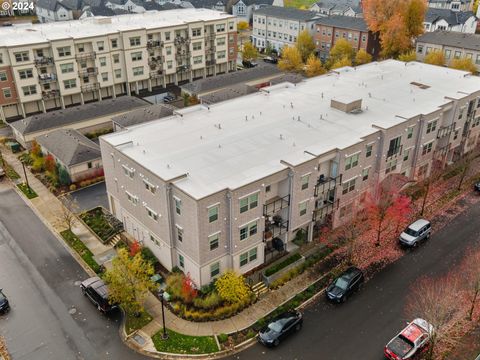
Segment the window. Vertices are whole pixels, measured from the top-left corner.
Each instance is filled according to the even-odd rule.
[[[308,188],[309,184],[309,177],[310,175],[308,174],[301,177],[301,189],[304,190]]]
[[[135,170],[131,169],[125,165],[122,165],[123,170],[125,175],[132,179],[133,179]]]
[[[69,73],[74,72],[74,67],[73,63],[69,63],[65,64],[60,64],[60,67],[61,73]]]
[[[368,179],[369,175],[369,173],[370,167],[366,168],[365,167],[362,171],[362,181],[364,181]]]
[[[218,218],[219,207],[220,206],[216,205],[209,208],[208,209],[208,213],[209,223],[211,223],[217,220]]]
[[[476,60],[475,62],[478,66],[480,63],[480,54],[476,56]]]
[[[152,241],[155,245],[160,247],[160,244],[157,238],[152,234],[150,234],[149,237],[150,237],[150,241]]]
[[[302,216],[306,214],[307,213],[307,209],[308,201],[309,200],[301,202],[299,204],[299,216]]]
[[[389,148],[387,154],[388,157],[390,157],[398,153],[400,149],[400,147],[401,137],[398,137],[391,140],[390,141]]]
[[[445,50],[444,55],[445,53],[445,59],[450,59],[451,55],[451,50]]]
[[[120,62],[119,58],[119,54],[115,54],[113,55],[112,56],[114,65],[115,64],[116,64]]]
[[[144,67],[142,66],[140,67],[135,67],[131,70],[133,70],[133,75],[135,76],[139,76],[144,74]]]
[[[35,85],[32,85],[28,86],[22,87],[23,94],[26,96],[31,95],[33,95],[37,93],[36,87]]]
[[[224,32],[225,30],[225,24],[217,24],[216,27],[216,32]]]
[[[239,259],[240,261],[240,267],[247,265],[250,262],[252,262],[256,260],[257,258],[257,248],[253,248],[253,249],[241,254]]]
[[[203,56],[196,56],[194,57],[193,58],[193,63],[195,64],[199,64],[203,62]]]
[[[224,59],[226,56],[226,51],[219,51],[217,54],[217,59]]]
[[[218,248],[219,246],[219,233],[215,233],[217,234],[210,235],[208,238],[209,243],[210,251],[212,251]]]
[[[57,48],[58,53],[59,57],[61,57],[70,56],[71,54],[70,46],[66,46],[68,47],[61,47]]]
[[[154,211],[151,209],[147,207],[146,208],[146,209],[148,216],[154,220],[154,221],[158,221],[158,214]]]
[[[229,27],[229,30],[233,30],[234,28],[234,22],[230,22],[228,23]]]
[[[453,140],[456,140],[457,139],[459,134],[459,130],[458,129],[454,131],[454,135]]]
[[[5,89],[1,89],[3,90],[3,94],[4,98],[10,98],[12,97],[12,93],[10,88],[3,88]]]
[[[171,37],[170,32],[166,32],[165,35],[165,40],[168,40],[166,41],[170,40]]]
[[[167,46],[166,49],[166,55],[171,55],[172,51],[172,47],[171,46]]]
[[[397,160],[398,159],[393,159],[387,162],[387,166],[385,172],[385,174],[387,174],[395,170],[396,170]]]
[[[343,183],[342,186],[343,187],[342,194],[344,195],[354,190],[355,188],[356,178],[352,179]]]
[[[102,67],[106,66],[106,57],[100,57],[99,60],[100,66]]]
[[[111,47],[113,48],[117,48],[118,46],[118,40],[116,39],[112,39],[111,42]]]
[[[427,125],[426,133],[429,134],[431,132],[435,131],[437,123],[437,120],[433,120],[435,121],[428,122]]]
[[[108,81],[108,74],[107,72],[103,72],[102,74],[101,72],[102,80],[103,81]]]
[[[192,37],[201,36],[201,30],[203,29],[199,28],[194,28],[196,29],[192,29]]]
[[[359,155],[359,153],[357,153],[346,158],[345,163],[345,170],[348,170],[358,165]]]
[[[0,81],[7,81],[8,79],[7,80],[7,76],[6,72],[0,72]]]
[[[194,42],[192,45],[192,49],[193,51],[197,51],[202,49],[202,43],[200,42]]]
[[[3,56],[4,55],[0,54],[0,64],[3,64]]]
[[[76,79],[68,79],[70,80],[65,80],[63,81],[64,87],[65,89],[69,89],[76,88]]]
[[[20,79],[22,79],[33,78],[33,74],[32,69],[27,69],[23,70],[20,70],[18,71]]]
[[[219,274],[220,272],[220,264],[218,261],[210,266],[210,277],[213,278]]]
[[[250,195],[241,199],[240,200],[240,213],[242,213],[254,208],[257,207],[258,203],[258,193],[252,195]]]
[[[410,151],[411,150],[407,149],[405,151],[404,149],[403,156],[403,161],[407,161],[409,157],[409,153]]]
[[[156,192],[157,187],[153,184],[144,179],[143,181],[146,189],[152,193],[153,194],[157,193]]]
[[[364,156],[369,157],[372,155],[373,145],[371,144],[367,145],[366,146],[366,155]]]
[[[142,52],[133,52],[135,53],[131,53],[131,57],[132,61],[138,61],[142,60]]]
[[[140,37],[131,37],[130,39],[129,37],[130,45],[131,46],[139,46],[141,44]]]
[[[22,52],[18,53],[14,53],[15,58],[16,62],[24,62],[29,61],[29,56],[28,52]]]
[[[181,211],[182,205],[181,199],[180,199],[176,197],[174,197],[175,206],[176,212],[178,215],[181,215]]]
[[[184,256],[179,254],[178,256],[179,262],[179,267],[183,269],[184,269]]]
[[[104,41],[97,41],[97,47],[99,51],[103,51],[104,49]]]
[[[216,39],[217,43],[217,46],[221,46],[225,45],[226,42],[225,37],[220,37]]]
[[[455,51],[454,55],[455,59],[459,59],[461,55],[461,52],[459,51]]]
[[[115,77],[116,79],[121,78],[122,74],[121,73],[121,69],[116,69],[115,71],[114,69]]]
[[[408,139],[412,138],[413,134],[414,127],[412,126],[411,126],[407,128],[407,139]]]
[[[169,60],[171,61],[167,61],[167,68],[170,69],[173,67],[173,61]]]
[[[422,151],[422,155],[425,155],[431,152],[432,150],[433,145],[433,141],[428,143],[427,143],[423,145]]]
[[[134,195],[127,191],[125,191],[125,193],[129,202],[130,202],[134,205],[137,205],[139,200],[137,196]]]
[[[183,228],[179,227],[181,226],[176,225],[177,235],[177,239],[179,242],[183,242],[183,234],[184,236]]]
[[[257,221],[256,220],[252,222],[241,227],[240,227],[239,231],[240,235],[240,240],[244,240],[251,236],[255,235],[257,233],[258,229],[257,225]]]
[[[271,190],[271,185],[267,185],[265,188],[265,192],[270,192]]]
[[[346,216],[349,216],[352,212],[352,204],[348,204],[340,208],[339,213],[339,217],[342,218]]]
[[[78,52],[83,53],[85,51],[84,46],[84,44],[78,44]]]

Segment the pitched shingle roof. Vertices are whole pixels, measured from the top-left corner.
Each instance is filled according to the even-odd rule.
[[[13,122],[10,125],[23,135],[56,128],[67,126],[71,124],[95,118],[111,115],[140,107],[148,106],[148,102],[135,97],[127,96],[123,96],[115,99],[109,99],[84,105],[80,105],[65,109],[52,111],[45,113],[37,114],[27,118]]]
[[[351,8],[356,12],[361,13],[362,11],[359,0],[322,0],[315,3],[321,8],[326,8],[330,10],[338,10],[343,12]]]
[[[426,33],[417,38],[417,43],[427,43],[467,49],[471,50],[480,51],[480,35],[473,34],[469,34],[457,32],[445,31],[435,31]]]
[[[71,166],[99,159],[101,158],[100,146],[98,145],[74,129],[59,129],[38,137],[35,139],[39,144],[66,166]]]
[[[249,6],[252,5],[272,5],[274,1],[275,0],[235,0],[232,5],[236,5],[238,2],[242,1],[245,5]]]
[[[450,25],[457,25],[464,24],[470,17],[474,16],[474,13],[470,11],[454,11],[447,9],[432,8],[428,8],[425,17],[425,21],[429,23],[435,23],[443,19]]]
[[[112,119],[113,122],[116,123],[122,127],[127,127],[139,124],[153,120],[172,115],[173,114],[173,110],[161,104],[156,104],[143,108],[134,110],[114,117]]]
[[[364,19],[362,18],[348,16],[338,15],[333,15],[335,16],[323,17],[316,20],[317,25],[318,24],[340,28],[355,30],[366,32],[368,32],[368,27]]]
[[[317,12],[310,11],[293,8],[288,8],[276,6],[267,6],[258,9],[253,12],[257,15],[265,15],[273,17],[303,21],[307,21],[319,16]]]

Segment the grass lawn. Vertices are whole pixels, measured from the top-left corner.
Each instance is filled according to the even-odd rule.
[[[81,214],[80,217],[103,241],[107,241],[109,237],[113,234],[114,230],[105,217],[102,212],[102,211],[99,207],[88,212]]]
[[[69,246],[75,250],[89,266],[96,274],[100,273],[100,267],[98,263],[93,259],[93,254],[73,232],[69,230],[65,230],[60,233]]]
[[[125,327],[127,334],[130,334],[136,330],[140,329],[146,325],[153,320],[152,316],[147,312],[143,311],[138,318],[133,315],[127,313],[126,318],[126,322]]]
[[[17,185],[17,186],[25,195],[28,199],[32,199],[38,197],[38,196],[35,191],[28,186],[24,183],[22,183]]]
[[[177,333],[167,329],[169,337],[167,340],[162,340],[162,336],[163,330],[161,330],[152,337],[155,347],[157,351],[171,353],[196,354],[204,354],[217,352],[219,351],[215,339],[211,336],[189,336]]]
[[[316,2],[316,0],[285,0],[284,2],[284,6],[287,7],[292,7],[307,10],[311,7],[310,6]]]

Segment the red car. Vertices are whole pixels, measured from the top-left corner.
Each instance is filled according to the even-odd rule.
[[[395,337],[385,346],[384,353],[387,359],[396,360],[403,360],[412,359],[417,354],[427,345],[433,332],[433,326],[423,319],[417,318],[410,323]]]

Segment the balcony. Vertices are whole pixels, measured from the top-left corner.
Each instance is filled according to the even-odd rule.
[[[47,91],[42,91],[42,99],[45,100],[57,98],[60,96],[60,92],[57,90],[45,90]]]
[[[177,66],[177,67],[176,71],[178,72],[182,72],[187,71],[190,69],[190,65],[186,64],[187,65],[183,65]]]
[[[156,66],[162,63],[163,61],[163,60],[162,56],[158,56],[154,57],[150,57],[148,61],[148,64],[151,66]]]
[[[155,48],[159,48],[164,46],[164,42],[163,41],[159,41],[149,40],[147,42],[147,48],[150,49]]]
[[[453,130],[455,129],[456,124],[455,122],[450,125],[442,127],[440,127],[437,133],[437,139],[440,139],[450,135]]]
[[[52,73],[48,73],[50,74],[39,74],[39,82],[40,84],[44,84],[53,82],[57,81],[57,79],[56,74]]]
[[[174,44],[178,46],[181,45],[185,45],[190,43],[190,38],[181,36],[177,36],[174,40]]]
[[[150,72],[149,76],[150,76],[151,79],[163,77],[163,70],[158,70],[156,71]]]
[[[389,148],[387,152],[387,157],[386,161],[387,161],[392,158],[397,157],[402,154],[402,151],[403,145],[400,145],[394,148]]]
[[[34,62],[36,66],[42,66],[49,65],[54,63],[54,61],[52,57],[37,57],[39,58],[35,58]]]
[[[274,216],[272,221],[266,220],[265,226],[265,230],[263,234],[263,241],[267,241],[273,238],[276,238],[283,234],[287,233],[289,228],[289,224],[288,220],[284,220],[279,216]]]
[[[317,201],[316,206],[313,212],[312,221],[314,222],[318,222],[325,223],[327,218],[333,211],[335,205],[333,200],[332,202],[329,198],[328,200]]]
[[[186,59],[190,58],[190,52],[185,52],[185,51],[182,53],[177,52],[175,55],[175,58],[177,61],[181,59]]]
[[[290,203],[290,195],[285,195],[287,196],[281,197],[277,196],[271,199],[269,199],[263,207],[263,215],[266,216],[274,215],[274,214],[283,209],[288,207]]]
[[[214,40],[216,38],[216,34],[214,33],[210,33],[212,34],[207,34],[205,35],[205,39],[210,40]]]
[[[79,76],[81,77],[85,77],[96,76],[98,73],[97,69],[95,67],[91,67],[89,68],[83,69],[79,71]]]
[[[94,91],[99,89],[99,84],[97,83],[93,83],[95,84],[86,84],[81,86],[81,91],[83,92],[87,92]]]
[[[216,47],[214,46],[211,47],[206,49],[205,52],[207,54],[214,54],[216,51]]]
[[[79,60],[85,60],[92,59],[92,60],[96,58],[96,53],[92,51],[93,52],[83,52],[76,55],[76,59]]]
[[[212,66],[216,65],[216,60],[207,60],[206,62],[206,66]]]
[[[333,194],[337,184],[337,183],[341,183],[342,175],[340,175],[336,177],[326,177],[322,174],[323,175],[320,175],[314,188],[314,196],[317,197],[322,194],[333,192]]]

